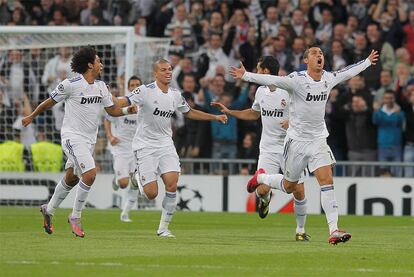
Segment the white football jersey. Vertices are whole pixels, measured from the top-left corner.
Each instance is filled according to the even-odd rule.
[[[119,139],[119,142],[115,145],[110,145],[108,146],[110,150],[113,155],[130,154],[132,153],[132,144],[133,138],[137,129],[137,123],[138,119],[136,114],[132,114],[119,117],[114,117],[107,115],[106,117],[111,123],[111,132],[113,136]]]
[[[85,140],[89,143],[95,144],[100,121],[100,117],[103,107],[109,107],[114,105],[111,95],[103,81],[95,80],[94,84],[89,84],[82,75],[78,75],[70,79],[66,79],[59,84],[50,94],[50,97],[57,102],[65,101],[65,112],[61,132],[61,139],[78,139]]]
[[[127,96],[130,100],[132,104],[138,104],[138,127],[135,134],[132,145],[132,150],[137,150],[146,147],[156,148],[169,146],[173,145],[171,123],[171,119],[176,110],[185,113],[189,112],[191,108],[189,106],[186,101],[181,95],[179,90],[170,87],[166,93],[162,92],[155,82],[145,85],[143,85],[137,88]]]
[[[287,91],[278,88],[274,91],[272,91],[266,86],[262,86],[257,89],[254,102],[252,106],[252,109],[261,113],[262,129],[262,133],[260,143],[260,153],[283,153],[283,146],[286,135],[286,130],[281,126],[281,122],[288,119],[289,105],[289,95]]]
[[[286,76],[277,76],[251,73],[247,72],[243,75],[242,79],[247,81],[265,85],[274,85],[287,91],[291,94],[291,104],[289,108],[289,127],[287,133],[290,138],[301,141],[311,141],[317,138],[326,138],[329,134],[326,127],[324,119],[325,115],[325,107],[331,90],[339,83],[355,76],[372,64],[368,59],[366,59],[338,71],[332,72],[323,71],[322,77],[320,81],[315,81],[308,75],[306,71],[294,72]]]

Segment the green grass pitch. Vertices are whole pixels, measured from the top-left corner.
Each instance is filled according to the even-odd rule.
[[[49,236],[43,231],[41,215],[37,208],[9,208],[1,207],[0,212],[0,276],[184,276],[348,276],[358,274],[378,276],[398,275],[403,276],[414,276],[414,217],[396,217],[344,216],[340,217],[340,225],[354,236],[348,243],[332,246],[327,243],[327,228],[324,216],[308,216],[307,232],[312,236],[310,244],[294,241],[295,223],[293,215],[271,214],[263,221],[255,214],[177,212],[170,227],[178,239],[163,239],[156,237],[155,233],[159,222],[160,212],[131,211],[132,224],[119,222],[119,210],[100,210],[88,209],[83,212],[83,221],[86,235],[84,239],[74,237],[66,220],[69,210],[58,210],[55,216],[55,233]]]

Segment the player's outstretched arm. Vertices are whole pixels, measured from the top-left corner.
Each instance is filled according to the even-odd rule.
[[[105,109],[108,114],[112,116],[117,117],[129,114],[133,114],[137,113],[137,109],[136,105],[130,105],[130,100],[126,97],[119,97],[117,98],[112,96],[113,101],[114,105],[110,107],[106,107]]]
[[[243,120],[257,120],[260,116],[260,112],[258,112],[250,108],[248,109],[237,111],[239,110],[231,110],[226,107],[221,103],[217,102],[211,102],[211,104],[210,105],[216,108],[225,114],[230,115],[236,118]]]
[[[228,70],[231,76],[236,79],[241,79],[245,81],[250,82],[256,83],[262,85],[275,85],[275,86],[289,91],[293,90],[295,83],[293,79],[289,77],[285,76],[277,76],[265,74],[259,74],[248,72],[245,69],[242,63],[240,63],[240,68],[232,67]]]
[[[55,102],[52,98],[48,98],[38,105],[34,111],[29,115],[23,118],[22,121],[22,125],[25,127],[32,123],[33,120],[36,116],[50,108],[54,106],[57,102]]]
[[[199,110],[196,110],[192,109],[188,112],[183,114],[187,117],[187,118],[195,120],[214,121],[219,121],[224,124],[227,124],[228,119],[226,115],[225,114],[219,115],[215,115],[203,112]]]
[[[362,60],[357,63],[350,65],[345,68],[344,69],[333,72],[334,80],[335,84],[337,84],[349,79],[359,74],[359,73],[363,71],[371,65],[375,65],[377,63],[379,56],[378,51],[374,50],[372,50],[369,56],[364,60]]]

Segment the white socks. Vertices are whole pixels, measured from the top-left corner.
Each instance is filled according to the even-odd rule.
[[[77,218],[81,218],[81,213],[86,203],[86,200],[91,187],[82,182],[82,180],[80,180],[78,184],[78,187],[75,199],[72,213],[72,217]]]
[[[283,185],[283,174],[259,174],[257,178],[259,184],[265,184],[271,187],[271,188],[281,190],[281,191],[286,193],[286,191]]]
[[[305,226],[306,220],[307,206],[306,204],[307,202],[306,198],[302,199],[304,200],[298,200],[294,198],[294,206],[296,221],[297,225],[296,229],[296,233],[305,233]]]
[[[166,192],[162,205],[163,209],[162,210],[161,218],[158,230],[158,234],[159,233],[163,231],[168,230],[168,227],[176,208],[176,192]]]
[[[336,199],[334,190],[334,186],[331,184],[327,185],[325,185],[321,186],[321,204],[326,216],[327,222],[329,226],[329,232],[330,234],[336,230],[338,230],[338,205]]]
[[[129,184],[125,191],[126,195],[126,199],[125,203],[123,207],[122,214],[128,214],[129,212],[134,206],[137,202],[137,199],[139,191],[138,189],[133,189],[131,188],[131,184]]]
[[[51,215],[54,215],[55,211],[66,197],[69,193],[72,188],[65,183],[64,178],[62,178],[58,184],[56,186],[53,194],[48,204],[47,205],[47,213]]]

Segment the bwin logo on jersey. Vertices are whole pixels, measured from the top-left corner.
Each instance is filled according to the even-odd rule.
[[[93,96],[95,97],[82,97],[81,100],[81,104],[89,104],[102,103],[102,97],[98,96]]]
[[[158,115],[162,117],[171,118],[173,116],[174,112],[175,111],[168,110],[170,111],[165,111],[159,110],[156,106],[156,108],[153,113],[153,115]]]
[[[313,95],[309,93],[308,93],[306,97],[306,101],[323,101],[327,100],[327,92],[322,92],[321,94],[317,95]]]
[[[136,125],[137,124],[137,120],[129,120],[128,118],[124,118],[124,124],[129,125]]]
[[[262,116],[279,117],[283,117],[283,110],[279,109],[269,110],[265,110],[267,109],[262,108]]]

